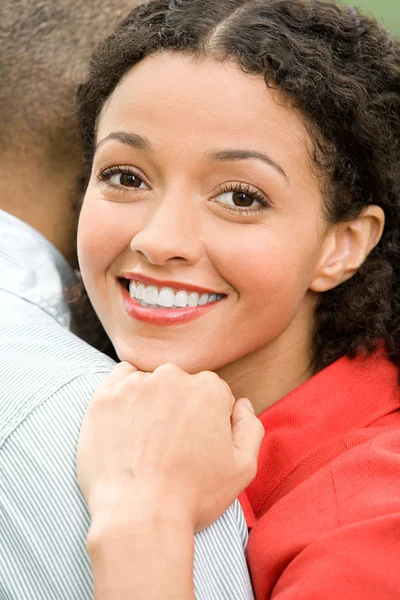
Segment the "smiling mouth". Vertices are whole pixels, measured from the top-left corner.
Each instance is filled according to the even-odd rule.
[[[219,301],[227,297],[225,294],[215,293],[200,293],[183,289],[175,290],[170,287],[158,287],[154,285],[147,285],[138,281],[125,279],[121,278],[121,283],[125,289],[129,292],[130,297],[135,300],[141,306],[145,308],[158,309],[177,309],[194,308],[208,305]]]

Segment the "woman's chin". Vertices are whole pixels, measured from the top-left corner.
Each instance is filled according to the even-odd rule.
[[[120,360],[129,362],[136,367],[139,371],[146,372],[152,372],[162,365],[169,363],[173,363],[174,364],[189,374],[194,374],[204,370],[212,370],[209,364],[205,365],[198,360],[190,360],[191,357],[186,354],[186,356],[181,356],[177,353],[170,353],[144,352],[138,349],[137,351],[131,349],[125,346],[119,348],[116,346],[117,355]]]

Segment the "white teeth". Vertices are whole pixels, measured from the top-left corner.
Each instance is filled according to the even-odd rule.
[[[198,306],[199,296],[200,295],[196,292],[193,292],[189,294],[187,302],[188,302],[188,306],[193,307],[194,307]]]
[[[129,293],[132,298],[134,298],[136,294],[137,286],[135,282],[134,281],[130,281],[129,288]]]
[[[158,301],[158,288],[155,286],[147,286],[143,297],[143,301],[151,305],[156,305]]]
[[[137,300],[141,300],[143,299],[146,288],[143,284],[139,283],[139,284],[136,291],[135,297]]]
[[[174,304],[174,298],[175,294],[171,288],[162,288],[158,295],[158,297],[157,304],[164,307],[169,308],[173,306]]]
[[[187,305],[188,298],[188,294],[184,291],[180,291],[175,294],[174,304],[176,307],[185,308]]]
[[[201,306],[207,304],[209,300],[209,294],[204,294],[199,298],[198,305]]]
[[[195,307],[205,305],[223,298],[221,294],[200,294],[196,292],[189,293],[183,290],[174,293],[174,289],[167,287],[159,288],[153,285],[148,286],[131,280],[129,283],[129,293],[131,297],[136,299],[143,306],[153,308],[171,308],[174,306],[178,308]]]

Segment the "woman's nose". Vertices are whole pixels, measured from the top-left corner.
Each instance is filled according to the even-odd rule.
[[[162,202],[154,213],[148,216],[142,227],[131,240],[130,246],[132,251],[145,257],[148,262],[155,265],[163,265],[172,261],[183,262],[189,264],[195,264],[200,260],[202,253],[202,244],[199,238],[199,230],[195,215],[181,203],[173,202]]]

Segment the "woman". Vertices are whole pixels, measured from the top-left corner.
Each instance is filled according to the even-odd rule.
[[[399,272],[400,268],[399,151],[399,44],[375,22],[352,9],[313,0],[225,0],[156,0],[133,12],[94,58],[90,79],[80,92],[80,109],[90,177],[80,220],[79,251],[83,278],[93,304],[121,360],[133,362],[141,372],[152,372],[168,361],[186,372],[214,371],[229,385],[235,397],[249,397],[267,433],[260,452],[258,475],[241,498],[250,529],[248,557],[256,598],[395,598],[400,592],[397,562],[400,501],[398,491],[400,468],[398,364],[400,356]],[[190,509],[178,504],[188,533],[197,527]]]

